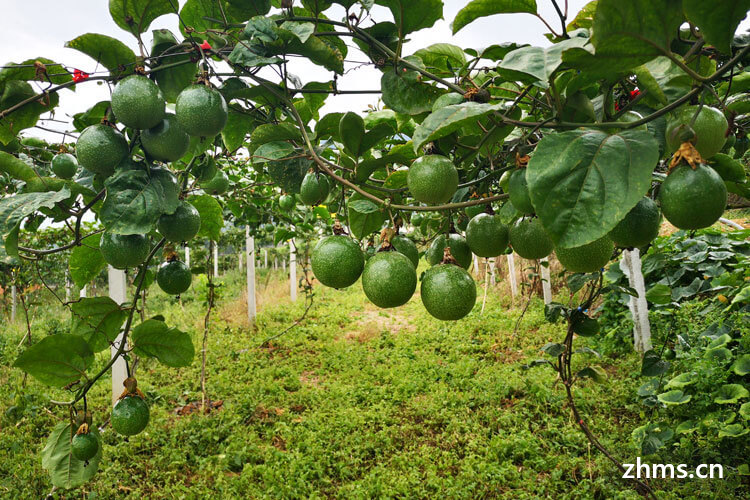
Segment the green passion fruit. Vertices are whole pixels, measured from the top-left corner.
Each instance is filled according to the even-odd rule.
[[[698,110],[698,106],[686,106],[677,111],[667,122],[666,135],[667,152],[671,154],[677,150],[686,135],[691,135],[690,130],[694,133],[695,138],[694,145],[702,158],[707,159],[719,152],[726,142],[726,132],[728,128],[728,123],[723,113],[718,109],[703,105],[691,127],[691,122]]]
[[[141,137],[141,143],[144,149],[153,159],[164,162],[170,162],[175,161],[183,157],[189,148],[190,138],[180,127],[174,114],[167,113],[165,117],[155,126],[142,132]]]
[[[368,260],[362,273],[362,286],[365,294],[372,303],[379,307],[384,308],[398,307],[406,303],[412,296],[416,288],[417,281],[416,270],[413,264],[409,258],[397,251],[385,251],[377,253]]]
[[[113,429],[119,434],[127,436],[135,435],[143,431],[149,423],[150,413],[147,403],[141,397],[134,395],[129,395],[118,401],[113,408],[111,418],[111,424]]]
[[[131,75],[118,82],[113,90],[111,98],[111,108],[118,121],[131,128],[138,129],[148,129],[157,125],[165,115],[165,100],[158,86],[146,76],[138,75]]]
[[[470,313],[476,303],[476,286],[474,281],[466,270],[452,264],[441,264],[428,269],[423,276],[420,291],[422,302],[427,311],[434,317],[441,320],[458,320]]]
[[[148,237],[142,234],[126,235],[116,234],[108,232],[104,232],[101,237],[99,249],[104,259],[108,264],[117,269],[124,269],[136,267],[143,263],[149,255],[150,249],[150,245]]]
[[[457,170],[449,158],[441,155],[425,155],[413,162],[408,171],[407,178],[407,186],[413,197],[420,202],[432,205],[442,204],[450,200],[456,192],[459,180]]]
[[[519,220],[509,229],[509,242],[514,252],[523,258],[532,260],[541,259],[551,254],[554,248],[553,242],[547,234],[538,218],[528,218]]]
[[[64,179],[72,179],[75,175],[78,169],[78,163],[75,157],[68,153],[61,153],[54,156],[51,163],[52,170],[57,177]]]
[[[217,170],[214,176],[210,181],[201,183],[201,188],[207,193],[213,195],[220,195],[226,193],[229,187],[229,179],[226,173],[221,170]]]
[[[285,194],[280,196],[279,201],[279,205],[281,209],[288,212],[294,209],[296,204],[295,196],[287,194]]]
[[[608,235],[590,243],[581,246],[570,248],[556,248],[555,252],[558,259],[565,269],[571,272],[584,273],[597,272],[607,264],[611,258],[614,248],[614,244]]]
[[[300,199],[307,205],[318,205],[325,201],[330,191],[330,185],[326,175],[315,172],[309,172],[304,176],[300,189]]]
[[[204,85],[192,85],[183,90],[178,96],[176,100],[175,110],[178,122],[184,131],[191,136],[212,137],[220,133],[226,125],[228,117],[228,110],[226,102],[221,93]]]
[[[200,215],[197,209],[192,205],[185,201],[180,201],[177,208],[173,214],[163,214],[157,222],[157,231],[169,241],[174,242],[181,242],[188,241],[195,237],[200,229],[201,221]]]
[[[113,128],[102,124],[94,124],[83,130],[76,143],[76,156],[81,166],[94,173],[106,177],[112,174],[117,166],[129,153],[129,148],[124,136]]]
[[[690,230],[703,228],[713,225],[722,215],[727,205],[727,189],[722,179],[716,171],[708,166],[701,164],[695,169],[687,165],[680,165],[673,169],[661,185],[659,196],[662,211],[666,219],[676,227]]]
[[[311,253],[311,267],[314,275],[323,285],[338,289],[347,287],[355,283],[362,273],[364,266],[364,256],[356,241],[346,235],[333,235],[325,237],[318,242]]]
[[[609,233],[609,237],[618,247],[625,248],[637,248],[645,246],[658,236],[661,220],[661,213],[656,203],[648,197],[644,197],[626,215]]]
[[[178,260],[174,260],[160,265],[156,275],[156,280],[160,288],[166,293],[172,295],[178,295],[188,290],[190,287],[192,279],[192,273],[185,263]]]
[[[451,233],[447,240],[452,256],[461,267],[468,269],[472,261],[472,252],[464,237],[456,233]],[[440,234],[435,238],[425,254],[426,259],[431,266],[439,265],[442,261],[444,256],[444,250],[446,243],[446,238],[445,234]]]
[[[73,437],[71,444],[71,453],[75,459],[86,462],[90,460],[96,456],[99,450],[99,446],[100,446],[98,438],[92,433],[87,433],[83,434],[78,434]]]
[[[508,227],[503,223],[498,215],[491,215],[487,213],[480,213],[471,219],[466,230],[466,241],[472,252],[480,257],[494,257],[503,253],[508,246],[509,236]]]
[[[193,174],[199,183],[204,183],[209,182],[213,179],[217,172],[216,160],[211,155],[205,155],[200,161],[196,162],[192,170]]]

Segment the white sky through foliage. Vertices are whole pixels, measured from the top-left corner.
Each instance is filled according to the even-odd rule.
[[[90,72],[97,66],[93,59],[75,50],[64,47],[65,42],[85,33],[94,32],[118,38],[138,53],[136,39],[129,33],[118,27],[110,17],[107,0],[0,0],[3,5],[2,27],[6,43],[0,63],[17,62],[39,57],[46,57],[62,64]],[[544,35],[546,28],[540,20],[530,14],[515,14],[497,15],[477,20],[453,36],[449,25],[459,10],[469,2],[463,0],[444,0],[444,19],[438,21],[433,27],[412,33],[402,52],[407,55],[435,43],[452,43],[463,48],[482,48],[493,44],[513,41],[541,46],[550,45]],[[89,82],[77,86],[76,91],[64,90],[60,92],[60,105],[57,109],[55,118],[70,123],[72,114],[85,111],[99,101],[109,99],[109,91],[106,83]],[[370,65],[352,69],[360,65],[355,62],[347,63],[344,68],[349,71],[338,80],[338,89],[357,90],[378,89],[381,72]],[[376,94],[330,96],[320,114],[337,111],[364,111],[370,105],[377,106],[379,98]],[[332,80],[333,73],[299,58],[292,58],[288,70],[304,82]],[[150,48],[151,30],[165,28],[170,30],[180,39],[176,15],[166,15],[155,20],[143,37],[145,44]],[[560,21],[550,0],[537,0],[540,15],[557,31],[560,27]],[[359,51],[349,38],[344,38],[350,48],[346,61],[367,61],[366,56]],[[58,142],[62,136],[31,128],[23,133]],[[371,16],[377,21],[392,21],[391,12],[376,5]],[[588,0],[569,0],[569,21],[586,4]],[[56,130],[73,130],[73,125],[43,120],[39,125]],[[335,6],[325,13],[331,19],[338,20],[344,17],[343,7]],[[269,70],[263,75],[271,79],[275,74]],[[367,21],[363,26],[369,26],[373,22]],[[562,6],[566,0],[558,0]]]

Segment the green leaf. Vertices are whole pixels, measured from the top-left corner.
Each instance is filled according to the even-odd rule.
[[[397,112],[412,115],[431,111],[434,102],[444,91],[434,86],[417,81],[414,75],[416,72],[410,70],[406,72],[396,72],[389,68],[381,78],[382,99],[387,106]]]
[[[379,210],[379,206],[374,203],[368,199],[359,199],[355,200],[349,200],[348,207],[356,211],[361,214],[366,214],[373,213]]]
[[[659,376],[667,372],[670,366],[670,363],[661,359],[660,355],[655,350],[650,350],[645,353],[644,354],[642,362],[641,375],[643,376],[652,377]]]
[[[724,347],[732,341],[732,337],[728,334],[724,334],[711,341],[707,347],[707,349],[711,349],[715,348]]]
[[[434,72],[442,73],[448,75],[452,75],[467,63],[465,52],[458,46],[446,43],[437,43],[416,51],[414,55],[420,57],[427,68]]]
[[[195,31],[204,32],[208,29],[214,29],[222,27],[203,18],[222,19],[222,8],[219,2],[215,0],[187,0],[180,11],[179,15],[180,19],[180,30],[187,39],[193,35],[185,29],[188,27]]]
[[[136,62],[136,57],[133,51],[122,42],[114,38],[105,35],[93,33],[87,33],[67,42],[65,46],[79,51],[89,56],[109,70],[111,75],[116,76],[116,75],[132,73]]]
[[[672,299],[672,290],[669,286],[664,284],[658,283],[650,288],[646,293],[646,297],[647,301],[653,304],[658,305],[665,305],[671,303]]]
[[[52,111],[59,104],[59,97],[57,93],[52,93],[41,99],[34,100],[9,113],[0,120],[0,143],[9,144],[17,135],[21,131],[35,126],[41,114]],[[27,82],[19,80],[9,80],[0,91],[0,111],[7,110],[33,96],[37,93]]]
[[[193,361],[195,350],[189,335],[175,328],[169,328],[164,322],[153,319],[149,319],[135,327],[131,334],[131,340],[133,344],[135,353],[140,356],[155,357],[164,365],[172,367],[180,367],[189,366]]]
[[[729,424],[720,429],[718,435],[719,438],[726,437],[740,437],[745,435],[749,433],[750,429],[744,428],[742,424]]]
[[[315,139],[321,139],[330,137],[337,141],[340,141],[339,130],[339,123],[344,114],[336,112],[338,113],[329,113],[320,118],[315,126]]]
[[[281,160],[293,155],[294,151],[294,147],[290,143],[283,141],[276,141],[263,144],[254,151],[252,157],[253,164],[259,164]]]
[[[365,133],[365,127],[363,118],[354,112],[347,112],[341,119],[339,126],[339,135],[346,151],[355,157],[359,157],[361,152],[360,149],[361,143]]]
[[[544,345],[541,350],[548,355],[553,357],[557,357],[562,354],[565,350],[564,344],[551,342]]]
[[[315,24],[308,22],[285,21],[278,27],[280,31],[289,33],[302,43],[305,43],[315,31]]]
[[[229,152],[233,152],[242,146],[247,135],[253,128],[255,124],[254,118],[248,114],[239,112],[230,107],[227,123],[221,133],[222,138],[226,148]]]
[[[737,375],[742,376],[750,374],[750,354],[744,354],[737,359],[734,363],[732,367],[733,370]]]
[[[692,385],[698,382],[698,378],[694,372],[687,372],[679,375],[673,378],[666,384],[665,388],[670,389],[675,388],[680,389],[687,386]]]
[[[605,371],[602,367],[598,366],[590,366],[581,370],[577,373],[577,377],[582,378],[590,378],[597,383],[603,383],[606,381],[607,375]]]
[[[400,35],[403,36],[416,31],[433,26],[436,21],[443,18],[443,4],[442,0],[375,0],[375,3],[389,8],[393,16]]]
[[[17,231],[23,219],[42,208],[52,209],[56,203],[65,200],[70,197],[70,191],[67,187],[63,187],[60,191],[40,192],[18,194],[0,199],[0,237],[5,241],[6,247],[6,252],[11,256],[17,256],[17,250],[12,250],[12,246],[8,245],[8,239],[14,235],[17,239]]]
[[[384,212],[379,210],[362,213],[356,209],[359,201],[369,201],[365,197],[358,193],[354,193],[347,201],[347,206],[349,222],[349,227],[353,235],[359,239],[366,237],[372,233],[381,229],[383,224],[386,220],[387,216]],[[363,204],[361,206],[368,206]]]
[[[159,60],[160,64],[152,69],[152,74],[164,97],[167,102],[174,103],[178,95],[187,87],[192,83],[197,72],[197,63],[191,61],[189,53],[180,55],[167,57]],[[183,64],[166,68],[159,67],[169,64],[175,64],[181,61]]]
[[[0,173],[4,173],[15,179],[27,182],[37,178],[37,175],[31,166],[30,166],[18,158],[6,152],[0,151]]]
[[[294,236],[294,233],[284,228],[278,228],[274,233],[274,245],[278,245],[283,242],[286,242]]]
[[[312,162],[304,158],[295,158],[289,160],[270,162],[267,165],[268,172],[274,183],[284,191],[288,193],[299,193],[302,181]]]
[[[149,172],[138,170],[119,171],[105,181],[107,194],[99,214],[100,219],[106,228],[110,231],[117,234],[142,234],[150,232],[158,219],[165,211],[164,205],[166,193],[163,185],[155,176],[151,176]]]
[[[16,360],[13,366],[21,369],[34,377],[42,383],[49,386],[62,387],[78,380],[85,375],[86,370],[94,361],[93,353],[87,342],[78,336],[66,334],[56,334],[48,336],[25,350]]]
[[[213,196],[207,195],[202,195],[198,196],[192,196],[186,200],[197,209],[201,218],[201,223],[198,235],[217,242],[220,238],[221,230],[224,225],[223,214],[223,210],[220,204]]]
[[[82,131],[88,126],[100,123],[110,109],[110,101],[100,101],[84,112],[73,114],[73,125],[78,132]]]
[[[713,45],[720,51],[726,54],[730,54],[730,46],[735,32],[740,22],[745,18],[750,7],[750,0],[724,0],[717,2],[707,2],[703,0],[683,0],[683,8],[687,19],[700,29],[700,33],[709,45]]]
[[[159,186],[163,194],[162,203],[162,213],[169,214],[173,214],[179,205],[180,185],[175,175],[166,167],[161,167],[155,166],[150,169],[150,174],[153,182]]]
[[[101,443],[96,455],[86,462],[79,460],[72,456],[71,443],[75,430],[70,423],[61,422],[54,427],[41,453],[42,459],[42,467],[49,473],[52,485],[58,488],[71,489],[80,486],[93,478],[97,471],[102,455],[102,448]],[[98,431],[94,425],[89,432],[101,441]]]
[[[280,57],[272,56],[266,56],[258,53],[257,49],[241,44],[237,44],[229,55],[228,57],[231,62],[250,68],[255,68],[282,63],[284,61]]]
[[[500,111],[506,108],[506,104],[487,104],[472,102],[464,102],[462,103],[445,106],[431,113],[422,123],[418,125],[413,136],[414,150],[418,151],[423,144],[446,136],[482,118],[495,111]]]
[[[705,162],[715,170],[716,170],[725,182],[733,182],[744,183],[747,178],[743,164],[725,153],[717,153]]]
[[[263,124],[255,128],[252,132],[250,138],[251,144],[257,146],[271,142],[292,140],[293,141],[301,141],[302,137],[300,131],[294,124],[286,122],[282,122],[277,124]]]
[[[731,404],[739,402],[739,400],[750,397],[750,392],[743,385],[737,384],[723,384],[715,394],[714,402],[718,404]]]
[[[728,363],[733,357],[732,351],[723,347],[718,348],[705,350],[704,357],[712,360],[722,364]]]
[[[747,420],[750,420],[750,402],[746,403],[745,403],[740,407],[739,411],[739,415],[743,418]]]
[[[688,402],[692,399],[692,395],[686,395],[680,390],[673,390],[657,395],[657,399],[662,403],[668,406],[674,406],[684,404]]]
[[[552,74],[559,68],[563,61],[562,51],[583,47],[588,42],[588,38],[578,37],[573,38],[563,41],[546,48],[527,46],[519,48],[508,53],[501,62],[498,68],[498,72],[507,77],[537,84],[543,88],[547,88]]]
[[[566,248],[584,245],[605,236],[633,208],[649,189],[651,184],[651,174],[659,158],[658,145],[651,134],[642,130],[626,130],[612,135],[592,129],[580,129],[567,132],[548,134],[539,143],[529,163],[526,176],[532,202],[545,229],[556,246]]]
[[[81,245],[74,248],[71,252],[68,261],[70,276],[75,285],[82,289],[88,283],[95,279],[106,266],[106,262],[99,250],[99,246],[101,235],[100,233],[86,237],[81,241]]]
[[[71,334],[84,338],[94,353],[104,350],[117,338],[122,326],[128,315],[128,311],[122,309],[115,301],[108,297],[94,297],[90,298],[83,298],[79,301],[71,304]]]
[[[152,21],[165,14],[174,13],[178,4],[174,3],[174,8],[169,0],[109,0],[109,7],[110,15],[118,26],[124,30],[136,35],[143,33],[148,29]]]
[[[633,68],[640,65],[670,49],[670,44],[683,20],[681,0],[663,0],[656,2],[652,0],[630,0],[626,2],[619,0],[599,0],[592,29],[592,42],[596,50],[596,58],[606,58],[617,62],[619,69]]]
[[[537,6],[535,0],[473,0],[458,12],[452,24],[453,35],[470,23],[479,18],[498,14],[511,13],[522,13],[537,14]]]
[[[0,70],[0,92],[6,82],[12,80],[22,80],[26,81],[37,80],[37,70],[34,64],[38,62],[44,64],[47,76],[40,79],[43,81],[48,81],[54,84],[61,84],[72,81],[72,76],[62,65],[43,57],[29,59],[19,63],[10,62],[4,65],[5,69]]]

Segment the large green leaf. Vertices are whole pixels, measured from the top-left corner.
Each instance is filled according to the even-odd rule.
[[[229,152],[233,152],[242,146],[247,135],[253,129],[255,122],[253,117],[245,113],[237,111],[236,109],[230,108],[227,123],[221,133],[222,138],[226,148]]]
[[[109,0],[109,7],[110,15],[118,26],[124,30],[136,35],[143,33],[148,29],[152,21],[163,15],[175,12],[178,3],[170,0]]]
[[[25,193],[7,197],[0,199],[0,236],[4,241],[7,254],[11,256],[17,256],[17,250],[15,250],[15,241],[17,238],[17,231],[24,218],[42,208],[52,209],[56,203],[64,200],[70,197],[70,191],[67,187],[63,187],[60,191]]]
[[[252,160],[254,164],[260,164],[268,162],[273,162],[284,159],[293,155],[294,151],[294,147],[289,143],[285,141],[275,141],[263,144],[254,151]]]
[[[122,309],[115,301],[108,297],[91,297],[82,299],[71,304],[71,333],[83,338],[94,352],[98,352],[107,348],[117,337],[125,320],[128,315],[128,311]]]
[[[672,406],[684,404],[690,401],[692,397],[691,395],[686,395],[680,390],[675,389],[661,394],[657,395],[657,399],[662,403],[668,406]]]
[[[580,129],[546,135],[539,143],[529,163],[526,175],[532,202],[548,234],[558,247],[574,247],[586,244],[604,236],[633,208],[649,189],[651,182],[651,174],[659,158],[658,146],[652,135],[643,130],[626,130],[612,135],[592,129]]]
[[[487,104],[472,102],[463,102],[463,103],[446,106],[439,109],[430,114],[422,123],[418,125],[413,136],[414,151],[418,151],[423,144],[446,136],[460,129],[466,125],[474,123],[494,111],[501,111],[506,104]]]
[[[17,135],[21,131],[35,126],[41,114],[52,111],[59,104],[59,97],[57,93],[52,93],[43,98],[31,101],[0,119],[0,142],[8,145]],[[0,111],[6,110],[34,96],[36,92],[26,81],[18,80],[10,80],[5,83],[0,92]]]
[[[683,9],[688,20],[700,29],[700,33],[708,44],[713,45],[722,52],[726,54],[730,54],[730,43],[739,24],[747,15],[750,5],[750,0],[724,0],[713,2],[702,0],[683,0]]]
[[[222,19],[222,7],[219,1],[215,0],[187,0],[180,11],[180,29],[185,37],[192,36],[186,28],[191,28],[195,31],[204,32],[208,29],[215,29],[221,26],[204,18]]]
[[[359,157],[360,153],[360,148],[362,140],[365,134],[365,127],[363,118],[355,112],[347,112],[341,119],[339,126],[339,135],[346,151],[355,157]]]
[[[596,57],[610,59],[612,63],[616,61],[620,69],[632,68],[640,65],[668,50],[671,42],[683,21],[681,0],[627,0],[599,0],[594,18],[592,33],[592,42],[596,50]]]
[[[280,161],[268,162],[267,167],[269,174],[276,185],[284,191],[288,193],[299,193],[302,181],[312,162],[304,158],[295,158],[293,159]]]
[[[380,230],[387,217],[385,213],[378,208],[375,204],[358,193],[354,193],[347,201],[349,227],[353,235],[359,239],[363,238],[376,231]]]
[[[150,232],[157,220],[165,211],[165,203],[167,199],[167,191],[160,178],[142,170],[127,170],[116,173],[105,182],[107,194],[99,214],[101,221],[108,230],[117,234],[142,234]]]
[[[551,75],[559,68],[563,61],[562,55],[563,51],[582,47],[588,42],[588,38],[574,37],[546,48],[530,46],[520,47],[506,54],[497,69],[501,74],[509,78],[535,83],[544,88],[548,87]]]
[[[732,367],[734,372],[738,375],[742,376],[750,374],[750,354],[744,354],[737,359],[734,363]]]
[[[294,124],[286,122],[282,122],[277,124],[264,124],[257,127],[253,130],[250,136],[250,142],[255,147],[271,142],[292,140],[299,141],[302,139],[300,131]]]
[[[15,361],[14,366],[33,376],[43,384],[58,387],[62,387],[78,380],[85,375],[86,370],[93,362],[94,358],[92,350],[86,341],[79,336],[66,334],[49,335],[25,350]]]
[[[443,4],[442,0],[375,0],[375,3],[389,8],[394,18],[396,24],[402,37],[412,32],[433,26],[436,21],[443,18]]]
[[[382,99],[387,106],[396,112],[413,115],[431,111],[434,102],[444,91],[434,86],[418,81],[417,72],[411,70],[395,72],[393,68],[387,68],[381,79]],[[421,59],[407,55],[406,59],[423,67]]]
[[[744,399],[750,397],[750,393],[747,388],[740,384],[723,384],[714,395],[714,402],[720,404],[732,404],[737,403],[740,399]]]
[[[75,431],[71,423],[60,422],[53,429],[41,453],[42,459],[42,467],[49,472],[52,485],[58,488],[70,489],[78,487],[93,478],[97,471],[102,455],[102,446],[100,445],[97,454],[86,462],[79,460],[72,456],[71,449],[71,444]],[[88,431],[101,441],[98,431],[95,426]]]
[[[77,113],[73,115],[73,124],[76,130],[80,132],[89,126],[100,123],[105,117],[108,111],[110,111],[110,101],[100,101],[84,112]]]
[[[15,179],[27,182],[37,178],[36,172],[27,163],[8,153],[0,151],[0,173],[4,173]]]
[[[473,0],[461,10],[458,13],[452,24],[452,29],[454,34],[470,23],[479,18],[497,14],[510,13],[522,13],[537,14],[537,6],[535,0]]]
[[[221,229],[224,225],[223,215],[223,211],[222,207],[214,197],[209,195],[202,195],[198,196],[192,196],[186,200],[197,209],[201,218],[201,223],[198,235],[216,241],[220,240]]]
[[[48,81],[55,84],[60,84],[72,81],[72,76],[62,65],[44,57],[29,59],[19,63],[7,62],[4,69],[0,70],[0,92],[6,82],[12,80],[20,80],[29,81],[33,80]],[[46,77],[42,74],[38,75],[36,66],[34,66],[37,62],[43,64],[46,69]]]
[[[453,74],[463,66],[466,62],[466,56],[464,50],[455,45],[444,43],[437,43],[416,51],[414,55],[420,57],[428,69],[434,72],[449,74]]]
[[[81,288],[97,277],[106,266],[106,262],[99,250],[99,245],[102,234],[98,233],[85,238],[81,241],[81,245],[76,247],[71,251],[68,263],[70,276],[75,285]]]
[[[87,33],[67,42],[65,46],[79,51],[88,55],[109,70],[112,75],[116,75],[133,72],[136,56],[133,51],[122,42],[114,38],[105,35],[93,33]]]
[[[158,66],[152,69],[152,73],[154,76],[157,84],[161,90],[166,101],[171,102],[175,102],[178,95],[188,86],[194,81],[197,70],[197,63],[190,61],[190,55],[185,54],[164,59],[160,66],[164,66],[181,62],[185,63],[180,65],[162,69]]]
[[[189,366],[193,361],[195,350],[189,335],[175,328],[169,328],[164,322],[153,319],[149,319],[135,327],[130,335],[134,347],[134,351],[137,355],[157,358],[162,364],[173,367]]]

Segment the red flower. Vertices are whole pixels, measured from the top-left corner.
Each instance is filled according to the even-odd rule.
[[[630,100],[632,100],[636,98],[641,93],[637,87],[636,89],[635,89],[629,93]]]
[[[208,41],[206,40],[204,40],[202,44],[199,47],[203,50],[211,50],[212,48]]]
[[[78,83],[87,79],[91,76],[90,75],[78,69],[74,69],[73,78],[74,83]]]

